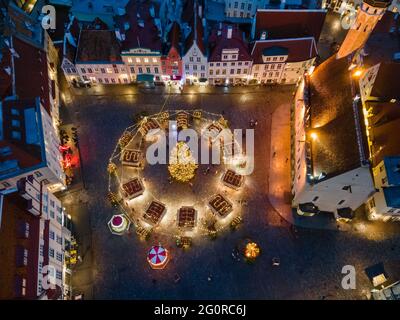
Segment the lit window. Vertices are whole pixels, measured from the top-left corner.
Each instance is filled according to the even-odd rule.
[[[128,58],[128,63],[132,63],[132,59],[130,58]]]
[[[136,58],[136,63],[141,63],[141,62],[140,58]]]

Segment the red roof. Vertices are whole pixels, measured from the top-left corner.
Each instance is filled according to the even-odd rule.
[[[50,100],[49,95],[50,95],[47,59],[46,52],[22,41],[14,37],[13,40],[13,46],[19,57],[15,57],[15,77],[16,93],[20,99],[33,99],[39,96],[42,105],[50,115]]]
[[[318,41],[324,24],[326,14],[326,10],[274,10],[267,9],[263,10],[257,10],[256,17],[255,40],[260,39],[261,31],[267,31],[267,39],[280,39],[289,38],[306,37],[313,36],[317,42]]]
[[[278,47],[285,48],[288,52],[288,57],[287,62],[296,62],[305,61],[313,58],[317,56],[317,49],[315,41],[313,37],[306,38],[301,38],[289,40],[264,40],[256,41],[252,50],[253,64],[259,64],[263,63],[262,55],[264,50],[269,48]]]
[[[211,62],[221,61],[221,57],[223,49],[239,49],[239,54],[238,61],[251,61],[252,59],[248,50],[247,43],[244,42],[242,34],[238,27],[233,25],[223,24],[221,29],[217,28],[213,30],[209,38],[211,53],[209,60]],[[227,36],[228,29],[230,26],[232,29],[232,37],[228,39]]]
[[[174,22],[168,36],[170,47],[171,48],[173,47],[179,51],[180,30],[179,24],[176,22]]]
[[[153,18],[150,14],[150,9],[153,5],[148,1],[143,2],[131,1],[127,5],[125,9],[126,10],[126,14],[122,16],[116,16],[116,24],[119,29],[121,34],[125,34],[125,39],[122,43],[122,50],[126,51],[135,48],[144,48],[156,51],[161,52],[162,45],[158,29],[154,22]],[[126,31],[125,28],[129,28]]]

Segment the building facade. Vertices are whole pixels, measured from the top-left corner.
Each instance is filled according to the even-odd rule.
[[[202,19],[202,7],[195,1],[192,13],[193,17],[190,25],[191,31],[185,42],[184,54],[182,58],[184,77],[186,84],[196,84],[205,83],[207,79],[208,70],[208,64],[205,45],[204,47],[204,28],[205,20]]]
[[[255,42],[251,53],[253,60],[251,72],[252,81],[255,83],[267,84],[271,83],[284,84],[296,84],[302,79],[305,73],[311,72],[317,55],[317,49],[315,41],[313,37],[304,38],[281,40],[260,40]]]
[[[252,18],[255,14],[258,9],[264,9],[269,2],[268,0],[225,0],[225,14],[227,17],[248,18]]]
[[[121,44],[121,57],[123,62],[127,67],[130,81],[135,82],[147,81],[148,82],[161,82],[161,58],[162,46],[160,32],[155,22],[156,16],[155,8],[147,3],[140,3],[136,1],[130,1],[120,15],[116,16],[115,20],[116,28],[116,35]]]
[[[234,85],[243,84],[247,84],[251,76],[252,59],[249,53],[247,45],[243,40],[243,36],[237,27],[230,25],[224,25],[220,24],[218,28],[213,30],[209,40],[210,48],[210,55],[208,65],[208,75],[209,83],[215,85],[230,84]]]
[[[181,47],[180,43],[181,39],[181,33],[179,24],[175,21],[172,25],[168,35],[168,40],[164,47],[164,54],[161,59],[162,73],[162,78],[166,83],[171,82],[180,83],[182,79],[182,68]]]

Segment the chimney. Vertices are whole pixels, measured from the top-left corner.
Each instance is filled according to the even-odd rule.
[[[233,29],[232,26],[228,26],[227,31],[227,39],[231,39],[232,37],[232,33]]]

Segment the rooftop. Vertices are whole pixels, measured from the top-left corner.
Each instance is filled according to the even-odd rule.
[[[400,208],[400,186],[393,186],[391,187],[383,187],[383,190],[387,206],[391,208]]]
[[[312,156],[314,176],[318,176],[322,173],[328,177],[337,175],[359,167],[361,164],[361,156],[359,150],[355,119],[353,111],[353,98],[347,58],[337,60],[334,55],[316,68],[310,79],[310,90],[311,94],[310,98],[311,110],[311,128],[308,128],[308,133],[315,133],[317,138],[312,141]]]
[[[112,63],[121,62],[120,47],[115,35],[114,31],[108,30],[82,30],[80,34],[78,47],[76,59],[76,62],[81,63],[90,63],[97,62]]]
[[[222,55],[222,51],[225,49],[239,49],[239,54],[238,61],[251,61],[252,58],[249,52],[247,44],[243,39],[243,35],[239,28],[235,25],[222,24],[222,28],[218,27],[213,30],[209,38],[209,41],[211,52],[209,59],[210,62],[221,61]],[[232,28],[232,37],[228,39],[227,34],[228,28]]]
[[[400,52],[400,33],[397,31],[400,26],[400,20],[397,15],[392,12],[387,11],[382,18],[377,24],[366,43],[363,50],[365,55],[364,62],[367,66],[372,66],[382,62],[389,62],[394,60],[394,54]]]
[[[48,71],[48,66],[46,52],[18,39],[18,38],[13,37],[13,42],[14,48],[18,55],[15,59],[15,77],[16,93],[20,99],[33,99],[40,96],[40,102],[50,115],[50,91]]]
[[[145,48],[154,51],[161,52],[161,39],[159,35],[159,31],[154,21],[156,10],[153,3],[146,1],[140,2],[130,0],[125,9],[126,13],[124,15],[115,17],[116,26],[121,34],[125,34],[125,40],[122,41],[122,50],[125,51],[136,48]],[[154,12],[154,17],[152,16],[152,12]]]
[[[262,55],[288,55],[287,62],[294,62],[305,61],[314,58],[317,54],[317,50],[314,38],[309,37],[307,38],[292,39],[282,40],[262,40],[256,41],[253,47],[252,53],[253,59],[253,63],[263,63]]]
[[[382,101],[389,101],[393,99],[400,99],[400,82],[398,81],[400,73],[400,63],[392,62],[381,62],[379,69],[370,94],[371,97],[375,97]]]
[[[400,186],[400,153],[399,155],[393,156],[388,156],[384,158],[384,163],[385,165],[388,182],[389,185],[395,185]]]
[[[258,9],[255,18],[255,29],[254,40],[260,39],[261,33],[266,30],[267,34],[267,39],[280,39],[304,37],[314,37],[317,42],[318,42],[326,16],[326,10],[295,10],[287,9],[283,10],[265,9]]]
[[[1,152],[0,157],[0,179],[10,175],[17,175],[21,169],[28,169],[38,165],[44,160],[41,139],[41,130],[40,123],[37,122],[37,113],[39,110],[37,104],[37,100],[7,100],[2,102],[1,115],[1,124],[2,122],[1,133],[0,148]]]
[[[395,103],[367,102],[367,107],[371,116],[369,119],[370,131],[370,135],[372,142],[372,160],[373,166],[378,165],[385,157],[390,156],[400,155],[400,145],[395,137],[397,136],[400,125],[400,101]]]

